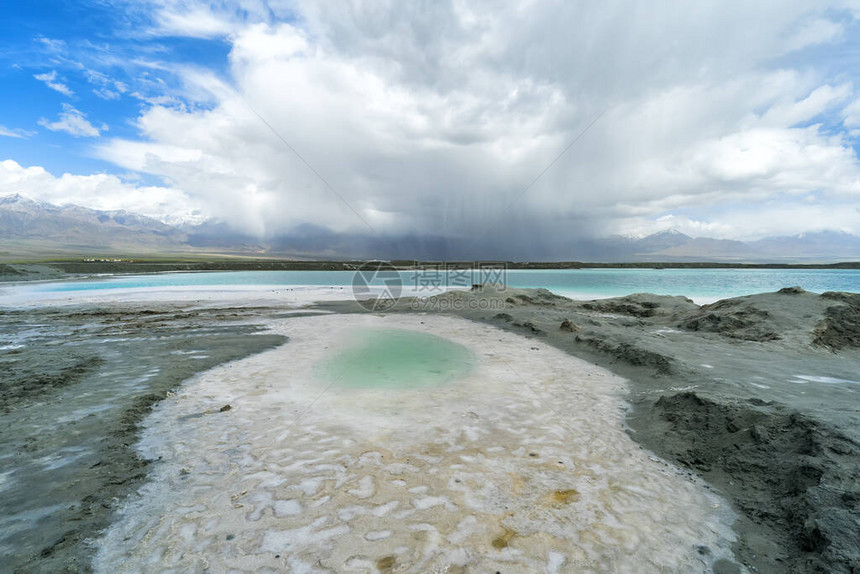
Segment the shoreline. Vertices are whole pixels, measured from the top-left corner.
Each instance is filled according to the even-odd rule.
[[[373,261],[304,261],[269,259],[182,259],[150,260],[143,258],[130,260],[107,261],[67,260],[45,260],[26,262],[0,262],[0,283],[47,280],[59,281],[109,275],[119,276],[177,272],[257,271],[354,271],[364,264],[378,263]],[[808,269],[860,270],[860,261],[825,263],[733,263],[685,261],[622,262],[602,263],[569,261],[549,262],[479,261],[445,262],[448,269],[470,269],[495,265],[511,270],[642,269]],[[407,271],[417,268],[439,266],[439,261],[424,261],[393,260],[388,263],[398,270]]]

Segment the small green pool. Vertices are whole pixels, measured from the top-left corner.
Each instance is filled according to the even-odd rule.
[[[356,333],[356,341],[320,365],[320,372],[323,378],[341,387],[354,388],[409,389],[415,388],[439,386],[466,374],[474,365],[474,356],[466,347],[437,336],[410,330],[390,329],[367,329]]]

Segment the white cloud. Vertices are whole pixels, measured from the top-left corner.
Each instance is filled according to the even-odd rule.
[[[788,39],[788,48],[791,50],[800,50],[809,46],[818,44],[831,43],[841,38],[844,33],[844,28],[843,24],[839,22],[835,22],[825,19],[816,19],[803,24],[799,30]]]
[[[775,126],[788,126],[809,121],[826,112],[831,111],[837,106],[851,97],[853,91],[851,84],[845,83],[835,87],[827,84],[817,88],[808,95],[797,101],[790,101],[774,104],[762,117],[763,122]]]
[[[205,216],[200,207],[194,204],[186,194],[177,188],[135,185],[124,182],[116,176],[105,174],[81,175],[66,174],[56,177],[40,166],[24,167],[12,160],[0,161],[0,188],[4,195],[17,193],[32,199],[61,205],[68,204],[82,205],[94,209],[109,211],[116,210],[127,210],[143,214],[166,222],[199,221]]]
[[[151,69],[180,77],[182,98],[154,81],[140,98],[149,103],[138,119],[140,139],[112,139],[97,146],[97,154],[125,169],[165,178],[217,215],[250,232],[273,235],[308,222],[340,231],[368,230],[326,185],[330,185],[377,231],[468,238],[487,230],[499,242],[530,239],[560,242],[576,235],[662,228],[668,222],[720,236],[743,236],[816,227],[829,206],[839,210],[839,226],[860,232],[860,214],[843,206],[860,200],[860,164],[847,136],[810,123],[841,114],[847,127],[860,126],[855,79],[849,71],[829,78],[823,62],[799,58],[810,45],[821,51],[844,40],[849,17],[838,3],[716,1],[678,2],[646,7],[615,0],[599,3],[473,3],[289,2],[169,2],[151,0],[153,34],[226,38],[231,47],[227,79],[197,67],[160,63]],[[512,208],[508,206],[585,126],[605,110],[603,117]],[[306,160],[326,181],[321,181],[302,161]],[[800,201],[813,194],[817,203]],[[279,136],[302,156],[296,157]]]
[[[656,218],[631,217],[619,221],[617,230],[621,234],[636,237],[644,236],[652,233],[674,229],[692,237],[705,237],[721,239],[752,240],[768,237],[786,236],[804,232],[831,230],[860,234],[860,221],[856,201],[848,200],[832,201],[823,203],[812,197],[807,196],[787,200],[758,202],[752,210],[750,205],[736,205],[721,209],[719,221],[713,222],[695,216],[667,215]],[[797,221],[802,221],[803,225],[799,226]]]
[[[0,136],[4,137],[8,137],[20,139],[29,137],[35,134],[34,132],[26,130],[20,129],[16,129],[8,128],[0,124]]]
[[[72,106],[64,103],[62,112],[60,113],[57,121],[51,122],[44,118],[39,120],[39,124],[52,131],[60,131],[68,133],[76,137],[98,137],[102,131],[108,131],[108,126],[103,124],[97,128],[86,119],[86,115]]]
[[[34,75],[34,78],[46,84],[50,88],[66,96],[70,97],[74,95],[74,92],[65,84],[56,80],[58,76],[55,70],[48,73]]]
[[[105,74],[95,70],[90,69],[86,69],[84,73],[88,81],[94,86],[93,93],[99,97],[106,100],[117,100],[128,91],[128,86],[123,82],[112,79]]]
[[[108,88],[96,88],[92,90],[95,95],[102,99],[107,100],[116,100],[120,99],[121,95],[119,92],[112,90]]]
[[[855,135],[857,135],[860,128],[860,98],[858,98],[845,107],[842,112],[843,122],[846,127],[852,130]]]
[[[164,10],[159,15],[158,24],[160,33],[167,35],[179,35],[204,38],[225,35],[231,31],[231,26],[206,9],[200,8],[192,11],[177,12]]]
[[[277,1],[269,3],[261,0],[239,0],[224,2],[213,2],[197,0],[146,0],[153,14],[153,27],[148,31],[155,35],[192,37],[197,38],[212,38],[230,35],[247,22],[254,21],[267,20],[273,9],[272,5],[281,4]]]

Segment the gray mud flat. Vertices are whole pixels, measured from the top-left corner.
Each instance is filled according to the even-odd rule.
[[[193,374],[283,343],[284,337],[266,334],[252,321],[271,314],[269,309],[187,309],[179,306],[122,306],[0,311],[0,570],[7,572],[89,572],[93,549],[89,544],[110,522],[116,504],[145,480],[148,462],[139,458],[135,450],[139,423],[156,403]]]
[[[610,369],[630,380],[628,424],[631,436],[656,454],[698,474],[730,500],[737,512],[735,557],[754,573],[860,573],[860,295],[847,293],[812,294],[793,287],[774,293],[735,298],[700,307],[684,297],[641,295],[585,302],[568,300],[541,289],[532,290],[476,288],[471,292],[448,293],[413,306],[414,300],[402,300],[392,312],[447,312],[537,338],[575,355]],[[325,308],[342,312],[362,312],[354,303],[325,304]],[[738,571],[736,566],[722,563],[720,573]]]

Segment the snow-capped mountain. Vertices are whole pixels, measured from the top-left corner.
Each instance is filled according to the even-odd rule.
[[[129,211],[98,211],[75,205],[58,206],[53,204],[35,201],[16,194],[0,197],[0,241],[9,251],[16,245],[54,247],[64,251],[84,250],[84,251],[117,249],[147,251],[162,249],[183,249],[187,235],[173,227],[151,218]]]
[[[74,205],[59,206],[29,199],[19,195],[0,196],[0,258],[23,259],[34,256],[66,254],[70,256],[95,253],[140,255],[153,254],[222,253],[329,259],[334,258],[385,258],[439,260],[459,257],[462,246],[441,237],[402,236],[386,238],[339,234],[319,226],[304,226],[285,234],[263,240],[238,232],[222,222],[204,221],[200,224],[184,221],[181,226],[171,225],[143,215],[126,211],[100,211]],[[676,230],[668,230],[640,238],[617,236],[601,239],[584,240],[573,244],[552,246],[551,260],[595,262],[664,262],[707,261],[733,263],[750,262],[815,262],[860,261],[860,237],[841,232],[825,231],[747,242],[688,236]]]

